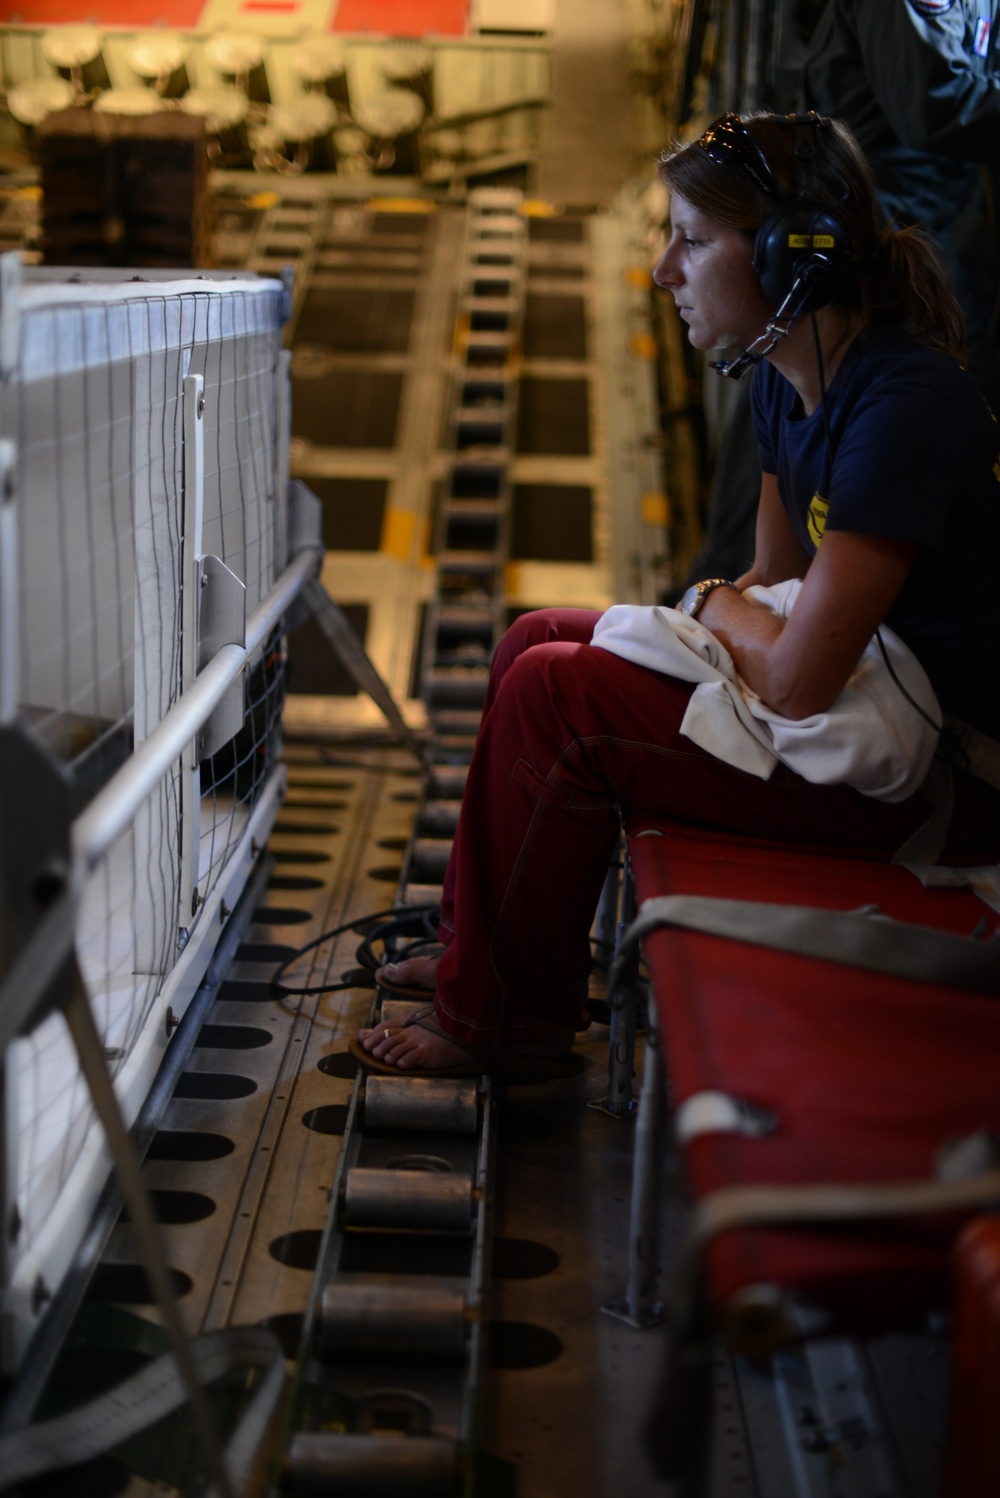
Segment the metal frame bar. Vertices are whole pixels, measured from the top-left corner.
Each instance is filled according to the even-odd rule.
[[[203,550],[204,494],[204,435],[205,383],[202,375],[187,375],[183,382],[183,480],[182,503],[183,529],[181,576],[181,697],[189,692],[198,675],[199,597],[198,562]],[[196,734],[185,743],[181,753],[181,829],[179,921],[182,928],[188,925],[197,908],[200,840],[200,770]]]
[[[227,690],[306,584],[318,572],[321,552],[309,549],[296,557],[248,620],[246,646],[225,645],[198,676],[188,692],[170,709],[156,728],[74,822],[71,831],[75,870],[78,878],[93,869],[127,827],[135,813],[169,767],[192,740]]]
[[[114,1176],[105,1187],[71,1269],[45,1311],[0,1412],[0,1437],[30,1423],[61,1349],[66,1330],[81,1303],[88,1284],[119,1215],[124,1198]],[[144,1155],[191,1054],[199,1030],[221,986],[265,890],[272,865],[267,857],[258,860],[222,933],[206,973],[175,1034],[158,1071],[155,1083],[129,1132],[139,1152]]]

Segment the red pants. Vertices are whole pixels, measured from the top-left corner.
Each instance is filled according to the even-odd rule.
[[[928,816],[929,808],[919,795],[894,806],[868,798],[845,786],[812,786],[780,764],[766,782],[715,759],[678,733],[692,687],[589,645],[598,611],[550,609],[523,615],[498,646],[444,890],[440,933],[446,947],[438,972],[436,1008],[444,1028],[462,1039],[513,1043],[573,1029],[586,990],[590,965],[589,932],[625,814],[659,813],[701,828],[888,858]],[[957,785],[951,852],[991,847],[1000,835],[1000,797],[963,778]]]

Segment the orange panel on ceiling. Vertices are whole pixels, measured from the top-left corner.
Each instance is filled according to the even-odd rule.
[[[196,26],[204,5],[204,0],[0,0],[0,22],[10,22],[28,25],[87,24],[133,28],[151,28],[161,23],[170,26],[188,28]]]
[[[468,0],[339,0],[331,29],[340,32],[368,32],[385,35],[411,37],[429,35],[464,35],[467,22]]]

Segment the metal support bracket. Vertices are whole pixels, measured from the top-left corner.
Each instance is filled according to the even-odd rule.
[[[0,724],[0,1353],[5,1371],[11,1366],[1,1297],[11,1281],[18,1243],[17,1101],[11,1042],[61,1002],[73,966],[76,903],[70,885],[71,786],[67,775],[18,725]]]
[[[322,537],[322,503],[301,479],[293,479],[288,482],[285,493],[285,520],[286,552],[289,562],[305,551],[315,551],[321,559],[324,552]],[[286,632],[291,633],[312,616],[312,610],[304,596],[297,598],[285,615],[284,625]]]
[[[23,272],[20,256],[16,250],[0,255],[0,378],[7,380],[13,375],[19,363],[19,298]]]
[[[285,629],[293,629],[311,614],[333,650],[360,690],[366,692],[381,710],[388,722],[422,765],[426,762],[424,749],[407,723],[389,688],[368,655],[343,610],[330,596],[319,577],[312,577],[302,589],[301,600],[286,614]],[[305,551],[323,553],[321,502],[301,480],[290,480],[287,492],[288,516],[288,557],[293,559]]]
[[[294,290],[295,274],[293,264],[284,264],[281,269],[281,281],[283,290],[282,307],[283,322],[287,323],[291,317],[294,303]]]
[[[183,512],[181,682],[182,695],[193,687],[199,668],[199,560],[202,555],[204,500],[204,378],[200,375],[188,375],[183,382]],[[181,801],[181,848],[180,931],[187,928],[199,902],[198,884],[200,868],[200,776],[197,737],[182,752]]]
[[[246,635],[246,586],[217,556],[206,555],[198,558],[198,672],[202,670],[223,647],[234,644],[245,649]],[[240,731],[245,718],[244,678],[242,674],[231,685],[198,734],[197,755],[199,763],[212,755]]]
[[[291,351],[283,349],[279,355],[276,374],[276,430],[272,526],[273,530],[276,573],[280,574],[286,568],[289,558],[287,547],[289,490],[288,474],[290,461],[292,388],[291,379]]]
[[[624,1302],[605,1305],[602,1309],[637,1329],[648,1329],[664,1320],[664,1310],[657,1298],[658,1281],[661,1268],[661,1217],[663,1202],[662,1182],[665,1148],[666,1081],[660,1053],[655,1005],[650,1003],[648,1016],[643,1070],[634,1148],[629,1237],[628,1277]]]
[[[611,1009],[608,1088],[605,1098],[592,1100],[587,1107],[614,1117],[630,1117],[635,1109],[633,1085],[636,1039],[639,1009],[643,996],[638,975],[638,952],[629,957],[629,970],[623,975],[619,1003],[614,1002],[614,994],[609,990]],[[623,937],[635,914],[634,886],[628,859],[624,858],[622,869],[619,921],[615,940],[615,957],[621,953]]]
[[[287,488],[287,548],[289,561],[306,549],[324,551],[322,536],[322,503],[301,479],[291,479]]]
[[[19,958],[29,949],[38,930],[59,907],[71,880],[70,828],[72,819],[72,787],[68,775],[19,725],[0,725],[0,978],[6,1002],[7,981]],[[46,1010],[41,987],[32,997],[30,979],[27,992],[11,993],[0,1014],[0,1049],[16,1034],[36,1023]],[[58,949],[61,958],[70,956],[73,942],[72,912],[62,926]]]
[[[345,668],[360,689],[368,694],[380,709],[391,726],[421,764],[425,765],[425,750],[405,720],[389,688],[372,662],[344,612],[329,595],[318,578],[313,578],[305,584],[302,595],[322,632]]]
[[[19,599],[17,549],[17,511],[15,501],[16,446],[8,440],[0,440],[0,723],[13,722],[19,703]],[[0,309],[0,338],[2,338],[2,309]],[[0,255],[0,272],[6,257]]]

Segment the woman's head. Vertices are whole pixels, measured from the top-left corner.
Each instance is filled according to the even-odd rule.
[[[708,128],[699,140],[661,156],[660,175],[670,189],[729,226],[753,234],[780,206],[792,203],[800,193],[795,149],[804,145],[812,150],[806,173],[809,202],[834,209],[860,255],[875,253],[880,219],[870,168],[853,136],[841,122],[819,120],[797,132],[793,118],[760,113],[743,118],[727,113]]]
[[[803,196],[811,208],[826,210],[843,230],[838,252],[842,265],[831,286],[830,301],[844,310],[860,312],[865,318],[898,324],[927,343],[960,355],[963,342],[962,316],[935,244],[918,230],[899,230],[886,223],[876,196],[870,167],[854,136],[840,121],[815,121],[796,128],[793,117],[758,114],[744,117],[723,114],[697,142],[680,146],[660,158],[660,176],[672,194],[723,224],[756,240],[762,225]],[[804,148],[812,152],[804,164],[795,154]]]

